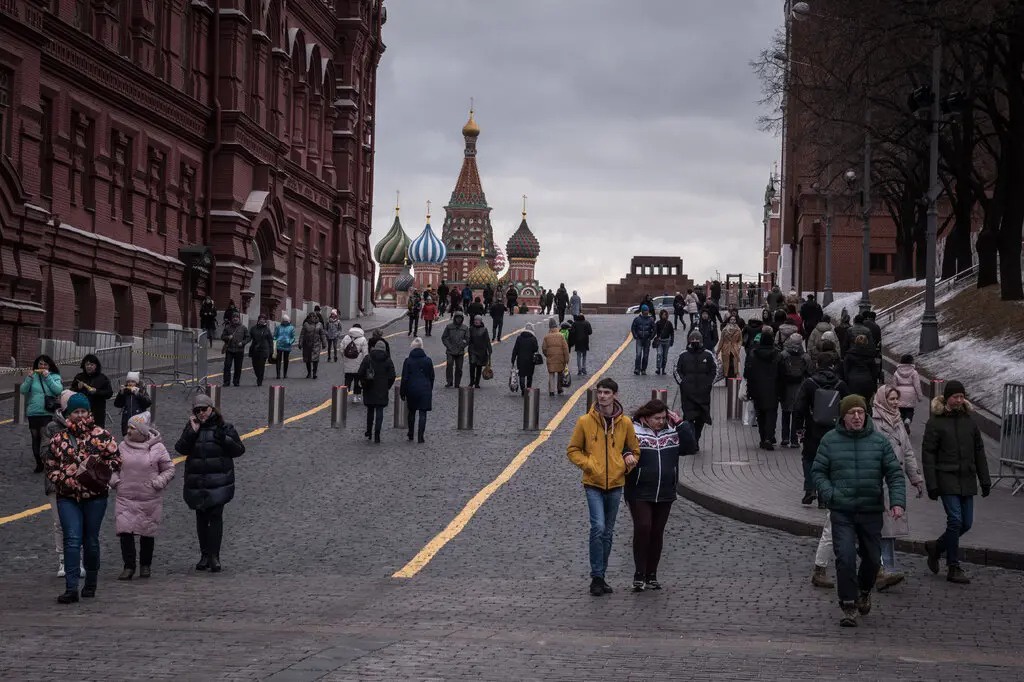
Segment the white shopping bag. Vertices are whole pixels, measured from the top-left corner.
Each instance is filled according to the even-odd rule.
[[[755,410],[753,402],[749,401],[745,401],[743,404],[742,425],[747,426],[753,426],[755,419]]]

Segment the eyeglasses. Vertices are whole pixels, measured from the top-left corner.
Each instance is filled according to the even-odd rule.
[[[205,407],[198,407],[194,408],[192,412],[194,416],[199,416],[205,413],[210,408],[203,406]]]

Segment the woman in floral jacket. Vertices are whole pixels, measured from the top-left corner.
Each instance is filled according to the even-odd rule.
[[[49,452],[45,465],[46,476],[55,486],[57,507],[63,533],[65,562],[72,567],[77,565],[84,544],[85,583],[81,593],[82,598],[95,597],[100,561],[99,532],[107,508],[108,487],[112,474],[121,469],[121,459],[116,441],[109,431],[97,426],[93,419],[88,398],[79,392],[69,398],[64,414],[68,427],[53,437],[49,445]],[[69,570],[65,574],[66,592],[58,597],[58,603],[66,604],[79,601],[79,571]]]

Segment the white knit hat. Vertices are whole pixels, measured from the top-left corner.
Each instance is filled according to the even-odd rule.
[[[138,385],[141,381],[140,372],[136,371],[129,371],[126,375],[126,381],[134,381]]]

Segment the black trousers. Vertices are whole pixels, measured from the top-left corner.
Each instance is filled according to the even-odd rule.
[[[361,384],[357,378],[359,374],[346,372],[345,375],[345,384],[348,388],[350,393],[354,395],[361,395]]]
[[[424,440],[427,417],[427,410],[414,410],[410,408],[407,409],[408,417],[408,437],[411,439],[413,435],[417,412],[419,416],[418,428],[416,430],[417,436],[420,441]]]
[[[338,360],[338,349],[339,339],[335,338],[336,339],[328,339],[327,352],[327,360],[337,362]]]
[[[47,424],[52,421],[52,417],[48,416],[31,416],[27,417],[30,430],[33,455],[38,469],[42,470],[43,465],[42,448],[43,432]]]
[[[424,320],[424,327],[425,335],[429,337],[432,333],[433,320]]]
[[[277,360],[275,365],[276,373],[276,378],[280,379],[282,376],[287,379],[290,351],[278,351]]]
[[[379,438],[383,422],[384,410],[384,406],[367,406],[366,427],[365,435],[368,437],[372,434]]]
[[[703,417],[698,417],[693,419],[687,420],[693,425],[696,440],[699,444],[702,432],[705,425],[705,421]]]
[[[119,535],[123,564],[125,568],[135,569],[137,565],[135,549],[134,535],[129,533],[123,533]],[[148,536],[140,536],[139,549],[139,564],[146,567],[151,566],[154,550],[155,541],[154,537]]]
[[[409,316],[408,331],[408,335],[413,336],[418,336],[419,315]]]
[[[195,510],[197,532],[201,553],[206,556],[219,556],[222,541],[223,529],[223,515],[224,505],[214,507]]]
[[[532,371],[527,374],[520,372],[519,375],[519,381],[520,393],[525,394],[526,389],[532,388],[533,382],[534,373]]]
[[[307,371],[307,377],[317,378],[317,373],[319,361],[307,362],[305,363]]]
[[[240,351],[236,352],[227,352],[224,356],[223,385],[228,386],[232,384],[232,379],[235,386],[239,385],[240,378],[244,359],[244,352]]]
[[[483,365],[476,365],[471,362],[470,365],[470,386],[480,387],[480,383],[482,376]]]
[[[655,578],[662,553],[664,532],[671,510],[672,502],[649,502],[636,500],[627,502],[633,519],[634,529],[633,550],[636,579]]]
[[[263,382],[265,372],[265,368],[268,358],[265,356],[260,355],[251,357],[253,370],[256,380],[257,386],[261,386]]]
[[[441,298],[438,302],[438,311],[439,315],[443,315],[447,309],[448,301],[447,297]]]
[[[678,325],[681,319],[683,323],[683,329],[686,330],[686,319],[687,315],[685,312],[675,311],[674,314],[674,319],[673,321],[674,329],[678,330]]]
[[[503,328],[503,316],[498,318],[493,318],[492,323],[492,340],[500,340],[502,334]]]
[[[776,424],[778,416],[778,406],[768,410],[756,410],[756,414],[761,442],[770,442],[774,440],[776,436]]]
[[[446,373],[446,381],[447,385],[453,385],[457,387],[461,384],[465,354],[457,355],[447,354]]]

